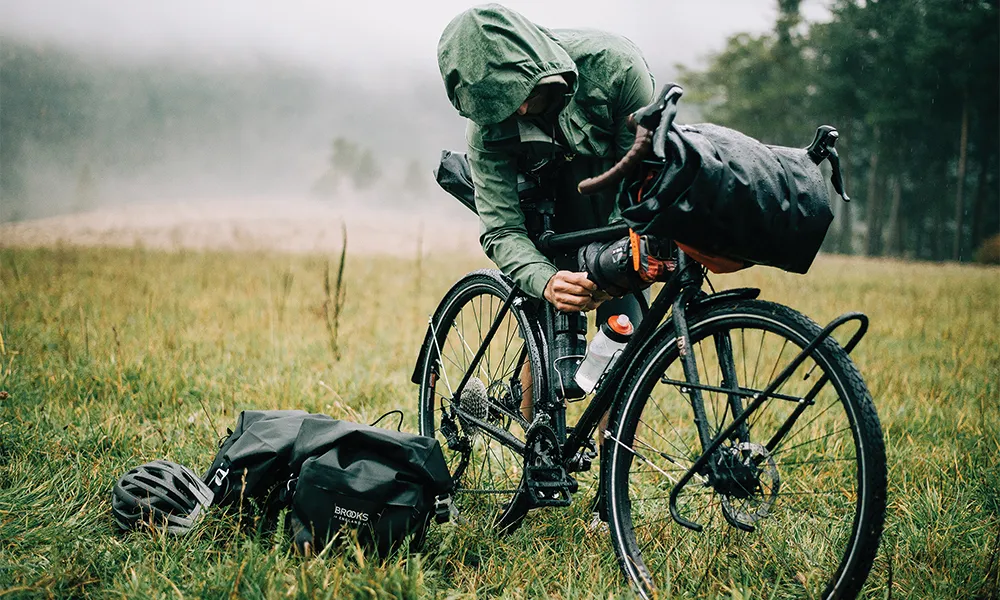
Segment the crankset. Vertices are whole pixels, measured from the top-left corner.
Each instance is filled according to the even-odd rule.
[[[561,507],[569,505],[578,487],[577,481],[569,475],[566,469],[560,462],[560,453],[558,440],[547,415],[542,414],[538,416],[526,434],[525,453],[524,484],[531,507],[557,506]]]

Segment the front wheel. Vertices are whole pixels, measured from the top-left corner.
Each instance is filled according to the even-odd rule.
[[[851,598],[858,594],[871,568],[882,531],[886,499],[886,468],[882,431],[869,393],[855,366],[837,342],[829,337],[713,455],[714,469],[703,468],[680,491],[676,506],[681,517],[702,526],[700,533],[676,523],[669,510],[669,494],[676,483],[700,456],[702,449],[675,337],[668,330],[655,340],[642,366],[634,369],[612,419],[609,460],[603,465],[612,540],[622,569],[644,597],[713,597],[722,595],[758,598]],[[751,391],[762,391],[793,358],[821,332],[818,325],[786,306],[752,300],[719,307],[691,319],[690,334],[710,439],[716,438],[752,402]],[[829,380],[815,391],[814,387],[824,376]]]
[[[521,487],[525,433],[529,424],[522,413],[528,414],[546,388],[543,363],[538,344],[540,328],[532,302],[522,295],[515,299],[509,311],[496,322],[512,289],[511,281],[495,270],[484,270],[469,274],[455,284],[442,300],[431,322],[431,333],[419,370],[419,422],[421,435],[436,437],[440,442],[455,484],[454,499],[461,521],[480,528],[494,527],[508,532],[518,526],[528,511]],[[491,327],[496,323],[496,332],[489,344],[484,344]],[[474,358],[482,348],[483,354],[474,369]],[[464,390],[458,389],[468,372],[469,378]]]

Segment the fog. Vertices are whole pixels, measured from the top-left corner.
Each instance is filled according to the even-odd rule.
[[[196,58],[221,54],[251,56],[258,53],[280,56],[320,66],[349,66],[365,72],[383,67],[434,69],[436,44],[442,28],[461,10],[479,3],[459,0],[350,2],[305,0],[271,2],[176,0],[169,2],[102,0],[1,0],[0,21],[4,32],[83,47],[100,47],[125,57],[184,54]],[[699,2],[624,0],[613,2],[585,0],[512,1],[504,3],[538,23],[550,27],[594,27],[622,33],[641,45],[651,63],[665,67],[679,62],[689,64],[721,45],[726,36],[737,31],[760,32],[770,27],[776,15],[776,0],[703,0]],[[822,12],[822,4],[815,0],[802,7],[808,16]]]
[[[194,198],[240,199],[291,198],[346,205],[349,197],[387,206],[442,206],[450,201],[435,189],[430,174],[441,148],[462,148],[464,125],[446,99],[436,68],[436,44],[441,31],[454,15],[474,3],[446,0],[431,2],[261,2],[176,0],[169,3],[105,0],[0,1],[0,221],[31,219],[55,214],[148,202],[189,202]],[[641,46],[660,84],[675,75],[677,63],[696,67],[736,32],[762,32],[773,26],[777,0],[705,0],[701,2],[598,2],[561,0],[542,2],[513,1],[505,3],[545,27],[596,27],[624,34]],[[819,0],[804,5],[806,16],[823,14]]]

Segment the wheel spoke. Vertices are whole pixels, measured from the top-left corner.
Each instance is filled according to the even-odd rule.
[[[437,382],[452,381],[456,385],[465,378],[477,354],[482,353],[470,380],[480,390],[485,389],[485,406],[480,401],[479,392],[470,396],[469,414],[486,421],[496,428],[523,442],[526,425],[517,410],[522,398],[515,398],[514,390],[523,386],[522,393],[534,399],[536,395],[535,383],[542,375],[534,334],[540,326],[532,315],[513,304],[497,324],[500,312],[510,295],[510,287],[497,272],[471,274],[453,288],[442,300],[434,330],[435,343],[424,371],[421,387],[421,433],[435,436],[441,442],[448,466],[453,472],[463,460],[466,465],[455,503],[465,522],[478,527],[492,527],[501,509],[511,513],[503,517],[506,523],[518,523],[523,516],[522,504],[513,502],[519,492],[523,458],[490,436],[487,430],[472,426],[460,417],[455,416],[453,445],[449,446],[442,430],[443,409],[451,406],[455,391]],[[496,322],[497,328],[489,344],[482,344]],[[530,376],[522,378],[520,373],[525,367]]]
[[[825,434],[802,442],[792,446],[786,446],[784,447],[779,445],[771,455],[774,456],[790,451],[821,440],[827,439],[834,435],[844,432],[849,432],[850,430],[849,426],[842,427],[843,428],[829,432]]]
[[[649,431],[661,439],[683,458],[692,462],[695,460],[695,454],[691,448],[685,442],[684,449],[679,448],[676,444],[666,438],[658,431],[645,422],[640,421]],[[644,441],[640,441],[642,444],[658,453],[666,454],[661,450]]]
[[[824,408],[815,415],[807,422],[801,425],[796,431],[791,433],[788,437],[793,438],[817,421],[820,418],[829,410],[838,403],[838,399],[835,398]]]
[[[654,406],[665,422],[669,424],[672,432],[683,445],[687,451],[687,457],[695,457],[695,452],[680,433],[678,431],[674,423],[675,420],[668,417],[660,408],[658,402],[654,402]],[[656,432],[655,428],[651,427],[647,424],[644,423],[650,430]],[[675,445],[671,444],[679,453],[682,450]]]

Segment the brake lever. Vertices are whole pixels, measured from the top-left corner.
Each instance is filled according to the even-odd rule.
[[[630,131],[636,132],[636,126],[641,126],[646,129],[651,131],[655,130],[660,123],[662,113],[671,98],[675,96],[679,99],[683,93],[683,89],[679,86],[675,84],[670,84],[663,87],[660,93],[653,102],[630,115],[627,121],[627,125]]]
[[[838,155],[835,145],[839,137],[839,133],[834,127],[826,125],[818,127],[813,141],[807,146],[806,150],[814,164],[819,165],[824,159],[828,159],[832,168],[831,181],[836,191],[845,202],[850,202],[850,197],[846,194]]]
[[[842,173],[840,167],[839,157],[835,149],[831,149],[829,159],[832,169],[831,181],[836,191],[842,198],[846,202],[850,202],[850,198],[845,191]]]

